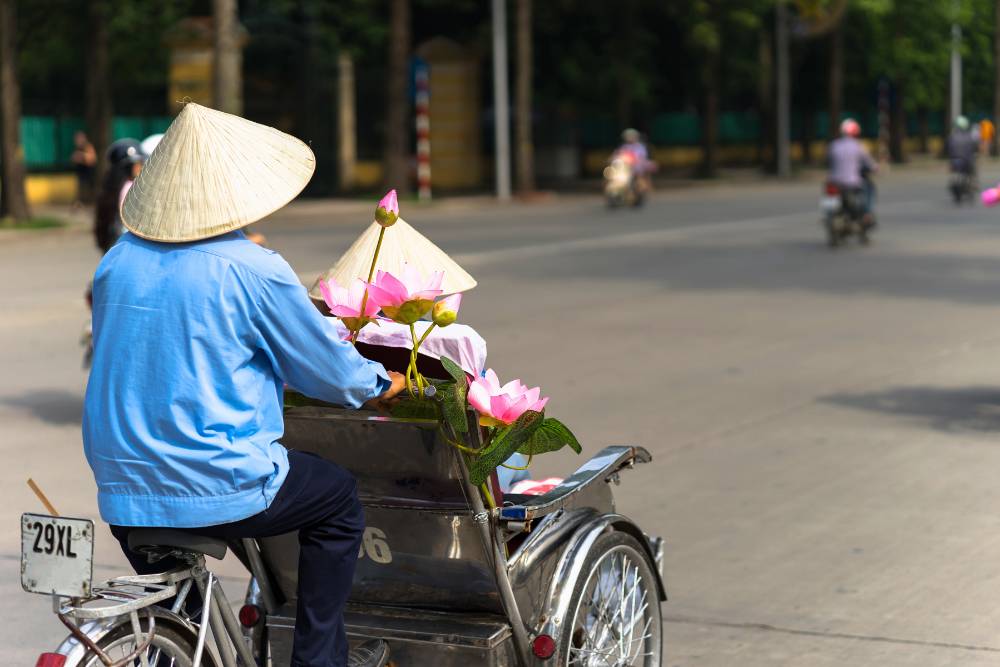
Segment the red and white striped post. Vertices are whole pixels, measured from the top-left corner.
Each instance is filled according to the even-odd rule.
[[[429,112],[429,70],[426,64],[419,64],[415,72],[415,118],[417,143],[416,147],[418,194],[419,200],[427,201],[431,199],[430,131]]]

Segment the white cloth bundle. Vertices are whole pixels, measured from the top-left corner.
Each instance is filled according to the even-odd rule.
[[[446,327],[436,327],[420,347],[419,353],[439,360],[443,356],[452,360],[473,377],[479,377],[485,369],[487,354],[486,342],[471,326],[459,324],[453,324]],[[359,335],[358,342],[385,347],[412,349],[412,340],[410,331],[408,326],[389,321],[381,320],[363,328]],[[338,318],[328,318],[337,329],[342,339],[347,337],[348,331]],[[431,323],[427,321],[419,321],[414,325],[419,340]]]

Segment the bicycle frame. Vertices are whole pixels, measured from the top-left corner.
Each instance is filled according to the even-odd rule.
[[[69,630],[78,646],[60,646],[60,652],[67,656],[67,665],[79,665],[88,651],[97,656],[106,667],[122,667],[133,664],[138,657],[141,667],[154,666],[159,654],[154,652],[151,660],[147,653],[155,635],[155,619],[159,617],[182,623],[190,632],[198,632],[192,666],[200,667],[207,644],[208,628],[212,628],[216,653],[223,667],[237,667],[237,656],[245,667],[256,664],[219,581],[205,566],[204,557],[198,554],[189,567],[176,569],[162,574],[122,576],[109,580],[106,586],[95,588],[92,597],[84,599],[55,600],[55,611],[60,620]],[[127,615],[137,648],[121,660],[113,660],[98,646],[100,638],[122,623]],[[197,587],[203,598],[201,622],[195,625],[182,616],[183,606],[193,587]],[[175,599],[169,611],[163,610],[158,604],[171,598]],[[144,611],[149,624],[143,632],[139,611]],[[118,604],[102,606],[88,606],[97,601],[110,601]],[[100,633],[90,622],[105,622]]]

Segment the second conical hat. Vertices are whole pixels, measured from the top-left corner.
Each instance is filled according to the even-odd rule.
[[[185,242],[211,237],[246,226],[281,208],[302,191],[315,170],[315,158],[310,148],[301,141],[274,128],[189,102],[170,125],[123,202],[121,215],[124,226],[140,237],[164,242]]]
[[[444,294],[452,294],[469,290],[476,286],[476,280],[442,250],[401,218],[396,223],[386,229],[376,268],[400,277],[404,264],[414,265],[426,278],[436,271],[443,271],[442,289]],[[350,285],[355,278],[367,280],[381,228],[377,222],[373,222],[341,257],[333,267],[319,277],[310,290],[310,296],[320,302],[323,298],[318,287],[319,281],[333,279],[343,286]]]

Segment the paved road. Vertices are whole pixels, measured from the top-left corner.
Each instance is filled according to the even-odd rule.
[[[956,210],[945,201],[940,173],[924,168],[885,176],[881,196],[882,228],[873,247],[828,251],[814,216],[817,184],[700,187],[660,194],[644,210],[607,212],[597,198],[575,197],[529,206],[467,202],[403,210],[409,220],[457,257],[481,282],[464,302],[462,316],[489,340],[491,363],[505,377],[520,376],[553,396],[548,410],[573,426],[591,452],[608,443],[640,443],[654,452],[654,463],[626,475],[617,491],[621,509],[669,540],[665,637],[669,665],[756,666],[791,665],[1000,665],[1000,517],[1000,443],[1000,369],[1000,216],[977,208]],[[64,513],[96,517],[92,487],[77,436],[84,383],[76,337],[86,314],[80,293],[98,258],[85,234],[72,232],[0,241],[0,417],[3,427],[0,523],[0,642],[3,664],[27,664],[60,633],[45,599],[19,593],[17,515],[40,508],[23,483],[29,474],[39,481]],[[364,225],[368,207],[296,205],[259,227],[307,281],[332,262]],[[120,571],[123,563],[105,531],[98,534],[98,575]],[[578,462],[562,454],[538,461],[539,474],[565,472]],[[239,570],[228,563],[229,585],[240,588]]]

